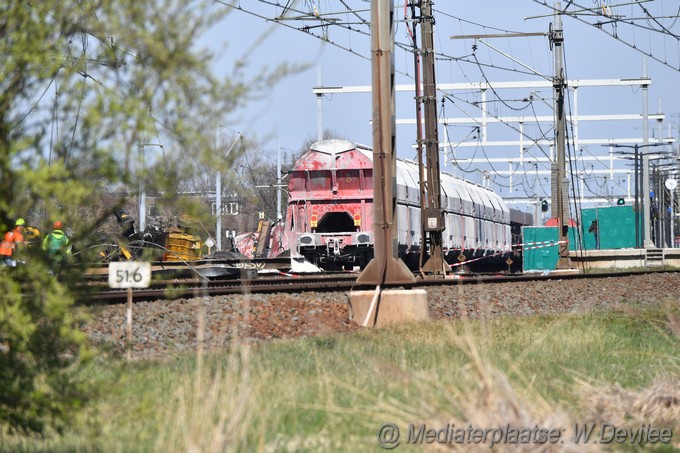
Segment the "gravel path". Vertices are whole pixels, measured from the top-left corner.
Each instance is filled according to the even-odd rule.
[[[278,338],[307,337],[356,331],[361,328],[349,322],[348,294],[339,292],[308,292],[297,294],[276,294],[237,295],[134,303],[133,311],[133,355],[137,358],[156,358],[196,349],[199,323],[203,325],[203,344],[206,349],[222,347],[238,337],[257,343]],[[474,284],[434,287],[427,288],[431,316],[435,319],[450,319],[507,316],[527,316],[539,314],[556,314],[609,308],[619,303],[638,302],[654,304],[680,301],[680,273],[657,273],[617,278]],[[95,344],[109,344],[122,351],[127,334],[125,304],[93,307],[91,320],[85,327],[85,331]]]

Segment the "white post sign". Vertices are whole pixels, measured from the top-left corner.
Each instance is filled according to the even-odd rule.
[[[146,288],[150,285],[151,273],[151,264],[148,262],[109,262],[108,284],[112,288]]]
[[[127,354],[129,360],[131,358],[132,340],[132,288],[146,288],[150,285],[151,275],[151,264],[148,262],[110,262],[109,266],[108,283],[111,288],[127,288],[127,329],[128,327]]]

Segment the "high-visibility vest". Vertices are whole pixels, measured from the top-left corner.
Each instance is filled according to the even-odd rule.
[[[71,254],[70,245],[70,241],[68,237],[64,234],[62,230],[56,229],[45,237],[43,241],[42,249],[46,251],[49,255]]]
[[[14,248],[14,243],[12,240],[13,232],[9,231],[4,235],[4,239],[0,245],[0,256],[12,256]]]
[[[15,228],[15,229],[6,233],[3,240],[0,244],[0,256],[12,256],[16,248],[16,244],[23,243],[24,241],[23,235],[20,230]]]

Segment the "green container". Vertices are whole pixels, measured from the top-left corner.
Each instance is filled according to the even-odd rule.
[[[582,234],[579,238],[579,232],[577,228],[569,227],[568,230],[569,250],[572,251],[581,249],[581,242],[583,239]]]
[[[583,241],[583,250],[594,250],[598,248],[596,240],[596,236],[594,232],[589,232],[592,222],[597,220],[597,208],[586,208],[581,210],[581,215],[582,229],[581,229]]]
[[[528,226],[522,228],[523,244],[537,244],[523,246],[523,271],[548,271],[556,269],[559,254],[557,242],[559,241],[559,232],[558,227],[548,227]],[[578,230],[569,226],[568,232],[569,250],[578,250],[579,239],[577,236]],[[554,243],[554,245],[538,244],[548,241]]]
[[[525,245],[523,248],[523,271],[550,271],[556,269],[558,258],[558,246],[556,245],[533,248],[540,246]],[[541,243],[547,241],[558,242],[558,227],[540,227],[528,226],[522,228],[523,242],[525,244]]]
[[[632,206],[628,205],[621,206],[607,206],[583,209],[581,213],[582,221],[582,227],[581,231],[583,236],[585,250],[635,248],[635,214]],[[599,244],[596,241],[596,237],[595,232],[588,232],[594,220],[597,220],[597,232]]]
[[[635,214],[631,205],[624,205],[622,206],[609,206],[597,208],[598,227],[600,237],[599,242],[599,249],[612,249],[635,248]]]

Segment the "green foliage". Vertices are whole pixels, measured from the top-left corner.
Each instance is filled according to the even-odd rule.
[[[25,267],[0,269],[0,291],[6,295],[0,301],[0,418],[10,430],[25,432],[42,432],[48,425],[60,430],[68,420],[71,411],[81,406],[87,394],[86,387],[76,378],[77,366],[88,357],[86,340],[79,327],[85,318],[73,307],[73,299],[62,285],[39,263],[34,263],[34,268],[41,268],[43,272],[37,273]]]
[[[0,163],[0,235],[20,216],[46,234],[53,220],[62,220],[76,249],[89,243],[92,236],[143,180],[149,193],[162,192],[169,201],[177,197],[181,180],[193,177],[184,163],[202,159],[206,150],[213,150],[214,134],[205,132],[206,118],[224,118],[290,70],[284,66],[246,79],[245,64],[237,63],[228,79],[212,74],[213,54],[197,47],[203,33],[225,18],[231,10],[210,0],[97,0],[85,2],[48,0],[33,2],[11,0],[0,3]],[[76,270],[58,280],[48,274],[44,255],[29,253],[26,265],[16,269],[0,269],[0,346],[0,434],[5,426],[27,432],[42,432],[51,424],[58,426],[70,419],[68,411],[79,406],[84,394],[73,373],[83,357],[85,342],[78,328],[79,317],[74,313],[72,291],[80,276]],[[160,172],[146,170],[150,151],[160,149],[165,164]],[[123,201],[111,201],[111,191],[122,193]],[[194,204],[185,210],[195,214],[200,210]]]

